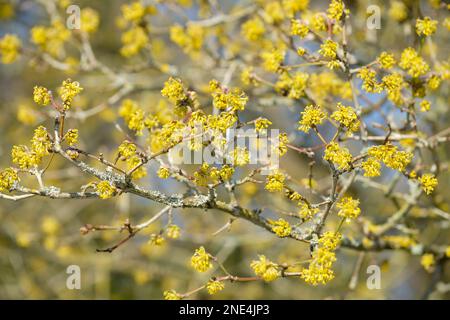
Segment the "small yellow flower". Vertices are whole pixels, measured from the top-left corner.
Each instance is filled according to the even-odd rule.
[[[181,300],[182,298],[182,296],[174,290],[165,290],[163,294],[165,300]]]
[[[426,17],[423,19],[417,19],[416,22],[416,31],[418,35],[430,36],[436,32],[438,21],[434,20],[433,21],[430,17]]]
[[[283,219],[281,218],[276,221],[269,220],[269,222],[272,226],[272,231],[278,236],[282,238],[285,237],[289,236],[291,233],[291,228],[290,224],[286,221]]]
[[[344,8],[345,8],[344,4],[342,0],[331,0],[331,2],[328,8],[327,13],[327,14],[330,19],[340,20],[344,12]]]
[[[22,43],[21,45],[21,40],[15,35],[10,34],[6,34],[3,38],[0,39],[0,50],[1,62],[4,64],[9,64],[15,62],[19,56],[21,49]]]
[[[170,170],[168,168],[164,167],[160,167],[157,173],[158,177],[162,179],[166,179],[170,177]]]
[[[270,192],[278,192],[283,191],[284,185],[285,176],[281,173],[280,172],[276,172],[272,174],[267,176],[266,181],[265,189],[269,191]]]
[[[257,261],[252,261],[250,265],[251,267],[254,271],[256,275],[260,277],[266,282],[270,282],[275,280],[280,276],[280,272],[278,268],[278,265],[269,260],[263,255],[259,255],[259,260]]]
[[[1,171],[0,172],[0,191],[8,191],[12,189],[16,182],[20,181],[16,170],[12,168],[6,168],[5,170]]]
[[[268,128],[272,123],[271,121],[265,118],[259,118],[255,120],[255,131],[258,132],[264,132],[264,130]]]
[[[205,272],[209,270],[209,269],[213,267],[211,261],[211,257],[205,250],[203,246],[198,249],[196,249],[194,254],[191,258],[191,266],[196,270],[199,272]]]
[[[352,159],[352,155],[348,149],[344,147],[340,147],[338,143],[334,142],[331,142],[326,146],[324,154],[324,160],[330,161],[337,165],[339,170],[348,170],[350,167]]]
[[[334,59],[337,57],[338,44],[332,40],[328,39],[322,44],[321,44],[319,52],[322,56],[327,58]]]
[[[78,140],[78,129],[69,129],[67,133],[65,134],[64,139],[70,146],[77,144]]]
[[[434,255],[430,253],[428,253],[421,256],[421,264],[427,272],[432,272],[434,269],[436,261]]]
[[[361,210],[359,207],[359,200],[355,199],[351,197],[343,197],[336,205],[338,209],[340,209],[338,213],[338,216],[348,219],[353,219],[357,218],[360,214]]]
[[[311,220],[319,211],[319,209],[318,208],[314,208],[309,205],[305,202],[302,201],[300,204],[299,216],[304,220],[307,221]]]
[[[48,105],[51,101],[51,93],[47,88],[40,86],[35,86],[34,89],[33,94],[33,98],[36,103],[40,105],[44,106]]]
[[[322,123],[323,121],[327,116],[326,112],[324,112],[320,106],[308,105],[301,114],[302,114],[302,118],[299,122],[300,125],[298,129],[307,133],[311,128],[318,125]]]
[[[124,158],[127,159],[135,155],[137,149],[135,144],[131,142],[127,141],[125,141],[121,143],[121,144],[118,148],[118,150],[119,156]]]
[[[420,103],[420,110],[421,112],[425,112],[429,111],[431,107],[431,103],[427,100],[422,100]]]
[[[348,129],[349,132],[354,132],[358,130],[360,125],[360,121],[359,121],[358,117],[352,107],[347,106],[343,106],[340,102],[337,106],[338,110],[339,111],[335,111],[331,116],[331,118],[335,120],[341,124],[343,126]]]
[[[117,191],[115,187],[108,181],[102,181],[96,184],[96,190],[98,194],[101,199],[106,199],[110,198],[115,195],[115,194]]]
[[[260,19],[256,17],[246,21],[242,26],[241,28],[241,32],[242,34],[247,40],[252,41],[257,41],[261,39],[266,31],[265,28],[264,24],[261,19]]]
[[[177,239],[180,237],[181,231],[180,227],[176,225],[173,224],[168,226],[166,231],[167,237],[173,239]]]
[[[382,52],[378,57],[377,59],[378,61],[384,69],[390,69],[395,65],[396,61],[393,55],[387,52]]]
[[[64,108],[66,109],[70,108],[72,102],[74,97],[80,93],[83,89],[77,81],[73,81],[70,79],[66,79],[68,80],[63,81],[62,86],[59,90],[59,94],[64,104]]]
[[[160,234],[151,234],[149,242],[149,244],[156,246],[161,246],[165,244],[165,238]]]
[[[161,91],[161,94],[165,97],[167,97],[172,103],[176,104],[180,102],[184,101],[188,98],[187,97],[185,93],[184,87],[180,79],[174,78],[170,78],[164,83],[164,87]]]
[[[309,32],[309,28],[306,24],[301,21],[296,19],[292,19],[291,22],[291,34],[295,36],[298,36],[302,38],[306,37]]]
[[[99,15],[97,11],[91,8],[84,8],[81,10],[80,17],[80,24],[81,30],[87,33],[94,33],[98,28],[100,20]]]
[[[213,295],[219,292],[225,288],[225,286],[223,283],[223,282],[211,279],[212,280],[209,280],[206,286],[206,288],[209,294],[212,295]]]
[[[362,164],[361,165],[364,170],[364,176],[369,177],[375,177],[380,175],[380,172],[381,166],[380,162],[376,159],[372,157],[369,157],[366,161],[362,162]]]
[[[427,195],[431,194],[434,190],[438,184],[438,181],[434,174],[426,173],[428,174],[424,174],[418,179],[422,187],[422,188]]]

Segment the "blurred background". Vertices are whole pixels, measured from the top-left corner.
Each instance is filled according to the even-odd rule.
[[[149,243],[150,235],[158,233],[167,222],[167,215],[112,253],[97,253],[95,249],[108,247],[126,236],[115,231],[95,232],[82,236],[79,229],[86,224],[120,226],[127,219],[136,224],[144,221],[162,209],[162,205],[127,194],[106,201],[94,200],[51,200],[37,197],[19,202],[0,200],[0,299],[161,299],[163,290],[189,291],[207,282],[213,272],[198,274],[188,265],[194,250],[202,245],[219,258],[232,274],[251,277],[250,262],[262,253],[274,261],[292,262],[309,257],[309,246],[289,239],[281,239],[243,220],[234,221],[230,230],[214,236],[214,232],[228,222],[230,217],[221,212],[186,209],[173,209],[173,222],[182,228],[180,239],[168,239],[160,246]],[[27,143],[38,125],[53,126],[49,111],[33,103],[32,94],[35,84],[56,89],[67,76],[79,81],[84,89],[76,101],[76,116],[68,118],[68,127],[80,129],[80,148],[113,159],[118,145],[124,140],[124,134],[114,125],[123,121],[118,116],[119,101],[108,101],[117,91],[117,86],[101,72],[82,70],[78,65],[80,53],[75,44],[67,41],[62,60],[74,67],[58,71],[33,52],[24,53],[15,64],[0,65],[0,168],[11,166],[10,152],[12,145]],[[137,88],[123,97],[135,99],[146,111],[168,113],[167,101],[159,95],[163,84],[172,73],[179,77],[192,88],[201,92],[211,79],[223,79],[235,56],[223,57],[221,62],[214,61],[214,56],[192,58],[169,40],[168,28],[175,23],[185,24],[186,19],[199,20],[212,15],[207,6],[218,2],[224,13],[251,5],[255,1],[165,1],[153,2],[159,12],[149,18],[153,27],[150,54],[126,59],[119,54],[121,43],[121,6],[131,1],[80,1],[71,3],[95,9],[101,15],[98,31],[90,35],[92,46],[98,60],[117,72],[125,70],[125,78]],[[269,284],[261,282],[228,283],[221,293],[211,296],[203,290],[190,298],[199,299],[420,299],[428,296],[435,288],[436,280],[420,266],[420,257],[401,251],[365,253],[363,257],[356,251],[340,248],[335,268],[336,278],[326,286],[311,287],[299,279],[281,279]],[[433,1],[362,1],[345,1],[351,11],[352,34],[349,38],[349,47],[359,65],[363,65],[373,60],[381,51],[388,50],[398,57],[403,49],[412,45],[416,7],[439,21],[443,20],[449,11],[433,9]],[[271,93],[262,89],[244,88],[250,97],[247,109],[243,116],[250,119],[263,115],[273,122],[273,126],[289,133],[292,144],[299,146],[313,146],[319,144],[314,137],[296,131],[301,103],[297,101],[271,99]],[[0,1],[0,37],[8,33],[19,34],[25,47],[33,48],[29,41],[30,29],[36,25],[49,25],[51,20],[45,4],[52,1]],[[396,210],[395,204],[384,199],[382,191],[357,182],[348,192],[361,200],[362,215],[374,222],[383,221]],[[278,210],[291,211],[295,209],[280,196],[268,195],[262,184],[245,184],[236,191],[242,206],[264,209],[264,215],[271,216]],[[295,181],[303,182],[308,177],[310,161],[315,160],[314,179],[321,190],[329,187],[329,172],[320,159],[311,159],[290,150],[280,164]],[[431,97],[432,111],[420,115],[421,128],[427,136],[449,127],[448,80]],[[55,185],[66,191],[75,191],[93,179],[57,158],[46,173],[46,184]],[[449,221],[444,219],[422,219],[422,213],[428,209],[414,208],[411,214],[414,228],[420,230],[421,243],[449,244]],[[245,47],[242,54],[251,58],[259,49],[242,41],[239,29],[245,17],[235,23],[221,27],[226,41],[222,43],[209,39],[211,49],[226,47],[231,51]],[[157,164],[153,163],[139,184],[168,193],[183,192],[184,186],[176,181],[159,179],[156,175]],[[365,122],[385,124],[384,113],[393,122],[403,118],[389,101],[384,101],[378,111],[366,113]],[[444,211],[449,212],[450,199],[447,191],[450,186],[448,167],[439,178],[438,192],[431,201]],[[433,40],[441,61],[448,60],[449,31],[440,26]],[[373,263],[382,267],[382,287],[379,291],[366,289],[367,267]],[[368,32],[365,26],[369,3],[381,7],[381,29]],[[81,268],[81,290],[67,290],[66,285],[66,268],[73,263]],[[401,23],[387,15],[393,2],[402,2],[406,7],[406,17]],[[359,259],[362,263],[356,288],[349,289],[349,283]],[[329,1],[310,1],[311,11],[326,10]],[[438,149],[439,156],[448,162],[450,150],[447,142]],[[55,8],[63,18],[69,1],[55,1]],[[386,185],[393,179],[394,173],[387,171],[375,181]],[[133,68],[147,62],[148,56],[158,63],[133,73]],[[238,70],[231,75],[230,86],[242,86]],[[448,283],[450,270],[447,263],[442,271],[442,279]],[[345,233],[359,235],[358,226],[346,226]],[[430,297],[448,300],[449,294],[434,292]],[[366,95],[369,102],[380,101],[381,95]],[[399,192],[406,190],[407,183],[399,183],[395,189]],[[355,143],[348,145],[353,152],[362,146]],[[86,115],[82,112],[96,107],[95,113]],[[24,178],[22,182],[32,184],[34,180]],[[330,88],[322,87],[324,97]],[[206,94],[199,98],[207,104]],[[373,127],[374,134],[384,134]],[[370,108],[363,100],[363,108]]]

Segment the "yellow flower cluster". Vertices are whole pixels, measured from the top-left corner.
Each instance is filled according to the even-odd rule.
[[[15,35],[11,34],[7,34],[2,38],[0,40],[0,50],[1,62],[4,64],[8,64],[12,63],[17,60],[21,50],[21,40]]]
[[[372,157],[369,157],[366,161],[362,162],[362,164],[361,165],[364,171],[364,176],[369,177],[375,177],[380,175],[381,174],[380,169],[381,171],[381,166],[380,162],[376,159]]]
[[[403,2],[403,1],[394,0],[391,4],[390,8],[388,12],[389,16],[394,20],[398,22],[402,22],[407,19],[408,15],[408,10],[406,6]]]
[[[123,45],[120,50],[120,54],[127,58],[137,55],[140,51],[148,45],[149,41],[148,35],[146,31],[143,27],[139,26],[133,26],[128,30],[123,33],[121,37],[121,41]]]
[[[259,118],[255,120],[255,131],[258,132],[265,132],[265,131],[272,123],[271,121],[265,118]]]
[[[247,40],[252,41],[257,41],[261,39],[266,31],[265,28],[263,21],[260,18],[256,17],[246,21],[241,27],[241,32],[242,34]]]
[[[306,106],[303,112],[301,112],[302,116],[301,120],[299,122],[300,125],[298,129],[307,133],[311,128],[316,126],[322,123],[323,121],[327,116],[326,112],[322,110],[323,109],[319,106],[313,105],[310,105]]]
[[[248,100],[248,96],[241,89],[237,88],[233,88],[225,90],[226,89],[222,88],[218,82],[213,79],[210,83],[210,88],[212,92],[213,102],[214,107],[220,110],[241,111],[245,109],[246,104]]]
[[[305,23],[300,20],[296,19],[292,19],[291,22],[291,34],[295,36],[298,36],[302,38],[306,37],[309,32],[309,28]]]
[[[309,205],[305,202],[301,202],[300,205],[299,215],[304,221],[308,221],[312,219],[319,211],[319,209],[318,208],[314,208]]]
[[[69,109],[73,101],[74,97],[80,93],[83,89],[77,81],[73,81],[70,79],[66,79],[68,80],[63,81],[62,85],[59,90],[59,94],[62,100],[64,105],[64,109],[67,110]]]
[[[388,94],[388,98],[397,105],[400,105],[402,102],[402,96],[401,91],[405,86],[406,85],[403,78],[401,74],[394,72],[394,73],[387,75],[382,78],[382,85],[387,92]]]
[[[330,19],[340,20],[344,12],[344,4],[342,0],[331,0],[331,2],[328,8],[327,13],[327,14]]]
[[[393,55],[387,52],[382,52],[377,58],[377,60],[381,65],[384,69],[390,69],[395,65],[396,61]]]
[[[140,2],[142,1],[137,1],[129,4],[125,4],[121,6],[121,10],[123,18],[127,21],[137,23],[139,23],[143,18],[147,12],[147,8]]]
[[[312,260],[307,268],[303,268],[300,273],[301,273],[300,277],[306,282],[314,286],[321,284],[325,284],[334,278],[334,272],[331,268],[336,260],[335,251],[340,242],[342,236],[339,233],[327,232],[319,239],[319,244],[312,254]]]
[[[331,39],[327,39],[324,43],[320,45],[320,49],[319,52],[322,56],[327,58],[334,59],[337,57],[338,44],[332,40]]]
[[[250,266],[254,271],[256,275],[260,277],[266,282],[270,282],[275,280],[280,276],[280,272],[277,264],[269,260],[263,255],[259,255],[259,260],[255,260],[251,262]]]
[[[41,162],[42,158],[48,154],[52,144],[46,128],[42,126],[38,126],[40,127],[36,128],[33,136],[31,140],[31,150],[27,147],[23,145],[13,146],[11,153],[13,163],[17,164],[20,168],[24,169],[39,165]]]
[[[431,253],[427,253],[423,255],[422,256],[420,262],[421,264],[427,272],[432,272],[434,269],[436,262],[436,260],[433,254]]]
[[[150,130],[158,124],[158,120],[154,116],[146,114],[144,110],[138,105],[136,101],[129,99],[123,100],[120,108],[119,109],[119,115],[123,118],[129,129],[134,131],[137,136],[143,135],[143,129],[146,128]]]
[[[429,17],[424,17],[424,19],[417,19],[416,22],[416,32],[420,37],[420,35],[429,36],[435,33],[437,28],[438,21],[434,20],[433,20]]]
[[[344,106],[340,103],[337,104],[338,111],[333,112],[332,116],[330,117],[340,123],[340,125],[348,129],[349,132],[354,132],[358,130],[360,125],[360,121],[359,121],[358,117],[352,107],[348,106]]]
[[[175,25],[170,28],[170,37],[172,41],[182,48],[185,53],[191,53],[196,54],[201,50],[205,36],[205,32],[204,28],[199,25],[190,24],[185,28],[179,25]]]
[[[51,97],[51,93],[47,88],[40,86],[36,86],[34,87],[33,96],[33,100],[38,104],[44,106],[48,105],[51,101],[52,95]]]
[[[357,218],[360,214],[361,210],[359,207],[359,200],[355,199],[351,197],[343,197],[336,205],[338,209],[340,209],[338,213],[338,216],[348,219],[353,219]]]
[[[395,248],[403,248],[408,249],[418,244],[415,240],[408,236],[398,235],[391,235],[389,236],[383,236],[381,240],[385,241]]]
[[[180,104],[186,100],[187,98],[186,92],[182,82],[180,79],[170,77],[164,84],[164,86],[161,92],[162,96],[166,97],[173,103],[177,105]]]
[[[335,142],[331,142],[326,146],[323,159],[329,161],[337,165],[339,170],[346,170],[350,169],[352,160],[352,156],[350,152],[347,148],[339,146],[339,144]]]
[[[282,22],[285,18],[285,13],[284,11],[281,3],[277,1],[270,1],[265,5],[264,9],[265,19],[268,23],[273,24],[278,24]]]
[[[438,184],[438,181],[434,174],[426,173],[428,174],[424,174],[418,179],[422,187],[422,188],[427,195],[431,194],[434,190]]]
[[[289,223],[285,220],[281,218],[276,221],[270,220],[271,219],[268,220],[270,225],[272,225],[272,230],[277,236],[282,238],[284,237],[288,237],[291,233],[292,228],[291,227]]]
[[[70,146],[77,144],[79,135],[78,133],[78,129],[69,129],[65,135],[64,136],[63,140],[67,142]]]
[[[191,266],[196,270],[199,272],[205,272],[212,268],[211,257],[205,250],[203,246],[198,249],[196,249],[194,254],[191,258]]]
[[[383,90],[382,89],[381,85],[377,82],[376,76],[376,72],[373,70],[366,67],[364,67],[359,70],[357,77],[362,79],[363,81],[363,86],[362,86],[364,90],[370,93],[379,93]]]
[[[81,10],[80,17],[80,26],[82,31],[88,33],[93,33],[97,31],[100,21],[99,15],[97,11],[91,8],[84,8]]]
[[[431,103],[427,100],[422,100],[420,103],[420,108],[421,112],[425,112],[430,110],[431,106]]]
[[[157,172],[158,177],[162,179],[166,179],[170,177],[170,170],[168,168],[164,167],[160,167]]]
[[[176,225],[172,224],[168,226],[166,231],[167,235],[167,237],[173,239],[177,239],[180,237],[181,231],[180,227]]]
[[[101,199],[108,199],[112,197],[116,194],[117,190],[116,189],[112,184],[111,182],[107,181],[102,181],[96,184],[96,190],[98,194]]]
[[[212,295],[213,295],[221,291],[225,288],[225,284],[224,286],[223,282],[211,279],[211,281],[210,279],[206,285],[206,288],[209,294]]]
[[[71,34],[69,29],[65,27],[64,23],[59,20],[55,20],[50,27],[36,26],[31,29],[31,42],[38,46],[41,50],[49,54],[54,57],[58,57],[62,55],[64,47],[64,43],[69,39]]]
[[[285,49],[282,47],[278,48],[273,48],[272,50],[268,51],[264,51],[261,53],[261,57],[263,61],[263,68],[268,71],[271,72],[277,72],[282,64],[284,60],[285,54]]]
[[[181,300],[182,298],[182,296],[174,290],[165,290],[163,294],[165,300]]]
[[[280,172],[276,172],[266,177],[266,182],[265,189],[269,191],[270,192],[279,192],[283,191],[284,185],[285,176]]]
[[[378,160],[383,162],[386,166],[392,169],[397,170],[401,172],[405,170],[406,166],[410,163],[413,157],[412,153],[405,151],[399,151],[398,148],[390,143],[388,143],[383,145],[370,147],[368,151],[369,156],[373,157]]]
[[[414,48],[408,47],[402,52],[399,65],[402,69],[407,70],[408,74],[415,78],[419,77],[427,73],[429,69],[429,65],[425,61],[416,51]]]
[[[8,191],[13,187],[16,182],[20,181],[16,170],[12,168],[6,168],[5,170],[1,171],[0,172],[0,191]]]
[[[136,146],[134,143],[127,141],[125,141],[121,143],[118,148],[118,156],[126,159],[131,157],[135,155],[136,153]]]
[[[244,147],[237,147],[230,153],[231,161],[232,164],[236,166],[243,166],[249,163],[250,161],[250,155],[248,150]]]
[[[160,234],[151,234],[150,238],[148,242],[150,244],[156,246],[161,246],[165,244],[165,238]]]
[[[275,90],[284,96],[288,96],[290,98],[294,99],[298,99],[305,95],[305,91],[309,77],[308,73],[298,72],[292,74],[286,73],[288,72],[283,72],[280,76],[278,80],[275,85]]]

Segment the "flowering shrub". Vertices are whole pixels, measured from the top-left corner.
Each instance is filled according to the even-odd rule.
[[[429,288],[424,296],[446,294],[440,282],[448,282],[449,238],[449,167],[448,86],[450,67],[448,56],[449,6],[439,0],[379,2],[383,18],[380,29],[368,28],[366,9],[370,2],[287,0],[227,1],[112,1],[107,4],[81,2],[80,16],[67,17],[66,8],[73,3],[68,0],[30,1],[31,8],[18,1],[0,3],[0,15],[7,25],[30,19],[20,32],[0,34],[3,89],[2,97],[2,145],[0,179],[0,215],[5,223],[0,232],[3,247],[11,257],[11,264],[0,269],[17,270],[17,254],[26,256],[27,270],[36,270],[58,257],[52,268],[66,264],[94,264],[102,283],[91,282],[100,297],[110,297],[109,284],[120,287],[115,273],[133,277],[137,288],[152,283],[151,297],[170,299],[217,296],[232,298],[284,298],[392,296],[387,285],[405,267],[413,271],[421,265],[420,281]],[[39,290],[37,275],[23,275],[19,285],[23,295],[33,297],[76,296],[48,286]],[[382,289],[378,295],[366,291],[363,267],[374,264],[394,270],[382,274]],[[180,162],[176,151],[182,146],[185,153],[201,155],[200,160]],[[245,130],[253,139],[235,147],[234,142],[242,138],[236,130]],[[269,158],[255,163],[254,152],[269,148]],[[79,19],[79,28],[68,28],[68,18]],[[1,283],[0,296],[16,296]],[[83,236],[90,237],[85,242],[72,231],[77,224]],[[145,292],[137,292],[119,297],[149,297]],[[277,296],[264,283],[274,286]],[[419,289],[412,297],[422,297]],[[95,245],[97,255],[88,249]]]

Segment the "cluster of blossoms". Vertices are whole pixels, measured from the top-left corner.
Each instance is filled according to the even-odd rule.
[[[21,40],[15,35],[11,34],[7,34],[2,38],[0,40],[0,50],[1,62],[5,64],[9,64],[15,62],[19,56],[20,55],[21,45]]]
[[[351,197],[343,197],[337,204],[337,208],[339,209],[338,216],[342,217],[348,220],[357,218],[360,214],[361,210],[359,207],[359,200],[355,199]]]
[[[298,129],[307,133],[310,129],[315,127],[323,122],[324,119],[326,119],[327,115],[325,111],[319,106],[311,105],[307,105],[302,113],[302,117],[299,123],[300,125]]]
[[[200,247],[199,249],[196,249],[194,254],[191,259],[191,266],[196,270],[199,272],[205,272],[212,268],[211,257],[206,251],[204,247]]]
[[[95,185],[96,190],[98,194],[101,199],[108,199],[112,197],[116,194],[117,190],[113,184],[109,181],[101,181]]]
[[[266,258],[264,255],[260,255],[259,260],[255,260],[251,262],[250,266],[254,271],[256,275],[260,277],[266,282],[270,282],[275,280],[280,277],[281,273],[278,265],[275,263]]]
[[[123,45],[120,51],[121,55],[128,58],[135,56],[145,48],[149,46],[149,30],[145,21],[146,15],[151,15],[156,13],[156,7],[149,5],[145,5],[140,1],[136,1],[129,4],[125,4],[121,6],[122,15],[117,22],[119,28],[126,29],[122,34],[121,40]]]
[[[272,231],[278,236],[282,238],[290,235],[292,229],[289,223],[285,220],[281,218],[276,221],[269,220],[269,224],[272,225]]]
[[[371,176],[375,176],[374,173],[379,172],[379,165],[375,164],[375,160],[381,161],[389,168],[403,172],[407,166],[411,161],[413,157],[413,154],[407,151],[399,151],[397,146],[390,143],[385,143],[387,144],[376,146],[369,147],[368,154],[373,159],[369,158],[371,162],[366,162],[363,166],[366,172],[370,172],[369,175]]]
[[[335,251],[340,243],[342,237],[340,233],[326,232],[322,236],[318,241],[318,245],[312,254],[312,260],[307,268],[302,268],[300,277],[306,282],[315,286],[319,284],[325,284],[334,278],[334,272],[332,269],[333,264],[336,260]]]
[[[333,163],[336,164],[339,170],[349,170],[352,164],[352,156],[350,152],[347,148],[341,146],[335,142],[331,142],[326,146],[324,154],[324,159]]]

